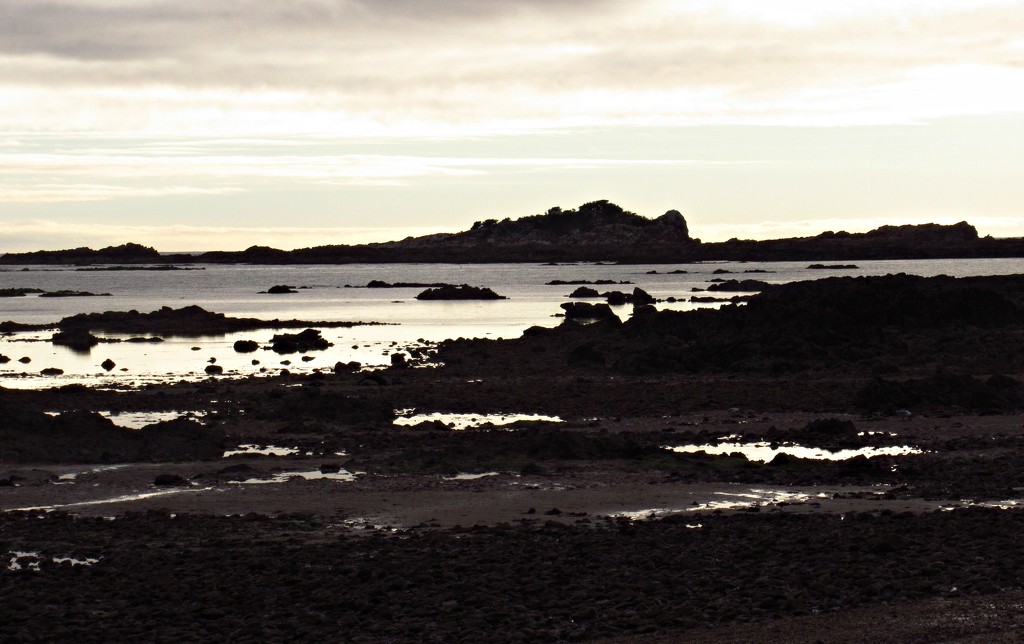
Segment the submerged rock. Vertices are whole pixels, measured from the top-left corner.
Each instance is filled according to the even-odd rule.
[[[102,362],[100,366],[105,370],[109,372],[116,367],[116,363],[112,360],[108,358]]]

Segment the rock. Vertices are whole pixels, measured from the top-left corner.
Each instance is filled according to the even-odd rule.
[[[584,286],[580,286],[567,296],[571,298],[596,298],[601,296],[596,289]]]
[[[260,345],[256,341],[250,340],[239,340],[234,342],[233,347],[234,350],[239,353],[249,353],[257,351]]]
[[[322,337],[320,331],[315,329],[307,329],[295,334],[282,334],[274,335],[271,340],[271,348],[275,353],[284,354],[314,350],[323,350],[328,348],[333,345]]]
[[[422,300],[490,300],[507,299],[506,297],[499,295],[489,288],[483,287],[473,287],[465,284],[457,286],[446,286],[428,289],[417,295],[415,299]]]
[[[391,366],[395,368],[405,368],[409,366],[407,360],[405,353],[394,353],[390,355]]]
[[[638,287],[635,287],[632,293],[631,299],[634,306],[654,304],[657,300],[644,290]]]
[[[611,309],[608,304],[594,304],[583,302],[562,303],[561,307],[565,312],[566,319],[584,319],[601,320],[614,318],[618,320],[618,317]]]
[[[174,474],[160,474],[155,477],[154,481],[154,485],[160,487],[189,486],[189,481],[181,476]]]
[[[49,376],[53,376],[64,375],[64,370],[57,368],[45,368],[40,371],[40,375]]]
[[[116,367],[116,363],[112,360],[108,358],[102,362],[100,366],[105,370],[109,372]]]
[[[357,371],[361,368],[361,363],[353,361],[345,363],[338,361],[333,368],[335,374],[339,375],[352,372]]]
[[[7,356],[0,354],[0,364],[4,364],[9,363],[11,359]]]
[[[99,339],[88,331],[83,329],[60,331],[52,335],[51,342],[56,345],[65,346],[77,351],[87,351],[99,343]]]
[[[334,474],[339,472],[341,468],[340,464],[334,463],[324,463],[319,466],[319,471],[324,474]]]
[[[309,362],[314,360],[315,358],[312,356],[303,356],[301,359],[302,362]]]
[[[762,280],[748,279],[743,280],[727,280],[709,285],[707,291],[726,291],[730,292],[763,291],[770,285]]]
[[[27,364],[31,362],[31,358],[27,356],[24,357],[21,358],[17,361],[23,364]]]
[[[626,304],[630,299],[628,295],[620,291],[611,291],[603,294],[606,299],[608,304],[612,306],[618,306]]]
[[[205,367],[205,372],[209,375],[218,375],[223,374],[224,368],[219,365],[212,364]]]
[[[275,285],[270,288],[265,292],[268,294],[292,294],[297,293],[296,287],[292,286],[284,285]]]

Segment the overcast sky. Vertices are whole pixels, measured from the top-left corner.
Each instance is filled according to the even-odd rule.
[[[882,224],[971,221],[982,234],[1024,236],[1024,0],[273,0],[2,0],[0,12],[0,252],[136,241],[167,251],[244,248],[255,243],[283,248],[382,240],[467,228],[478,219],[522,216],[605,198],[647,217],[677,208],[687,217],[692,234],[707,241],[817,234],[824,230],[864,231]]]

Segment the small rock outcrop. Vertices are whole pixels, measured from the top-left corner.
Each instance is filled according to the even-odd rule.
[[[328,348],[333,345],[322,337],[320,331],[315,329],[307,329],[295,334],[278,334],[273,336],[271,340],[271,349],[275,352],[280,354],[301,353],[313,350],[323,350]]]
[[[446,286],[428,289],[417,295],[415,299],[422,300],[491,300],[508,299],[496,293],[491,289],[484,287],[475,287],[463,284],[456,286]]]
[[[269,288],[266,292],[268,294],[293,294],[298,292],[294,286],[284,285],[276,285]]]

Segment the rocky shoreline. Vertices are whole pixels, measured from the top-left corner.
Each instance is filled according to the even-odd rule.
[[[457,340],[373,374],[352,371],[166,384],[119,392],[78,386],[32,391],[0,390],[0,587],[5,597],[0,637],[6,641],[290,641],[332,634],[352,642],[598,641],[627,643],[693,641],[1017,641],[1024,633],[1022,511],[1024,500],[1024,276],[954,279],[893,277],[841,278],[770,287],[741,306],[679,314],[636,303],[631,320],[582,323],[570,318],[555,329],[531,329],[517,340]],[[139,431],[117,427],[119,417],[148,414],[162,419]],[[477,415],[465,430],[451,428],[461,415]]]

